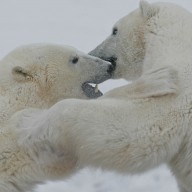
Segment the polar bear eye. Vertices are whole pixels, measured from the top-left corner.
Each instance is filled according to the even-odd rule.
[[[80,57],[75,56],[72,60],[72,63],[75,64],[78,62],[79,58]]]
[[[116,35],[118,31],[119,30],[115,27],[114,29],[113,27],[112,35]]]

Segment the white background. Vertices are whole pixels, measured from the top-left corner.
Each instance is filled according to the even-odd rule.
[[[21,45],[32,43],[46,42],[55,43],[73,46],[85,52],[88,52],[95,47],[110,34],[113,24],[120,18],[138,7],[139,1],[137,0],[0,0],[0,56],[1,58],[13,49]],[[122,192],[178,192],[176,184],[171,174],[165,166],[162,166],[148,173],[146,173],[140,176],[123,176],[113,173],[107,173],[100,170],[83,170],[73,177],[60,182],[49,183],[41,186],[36,190],[39,192]],[[109,81],[100,87],[104,92],[116,86],[119,86],[125,83],[124,81]],[[192,11],[192,1],[188,0],[170,0],[166,2],[173,2],[181,5],[187,9]],[[157,2],[156,0],[152,0],[149,2]]]

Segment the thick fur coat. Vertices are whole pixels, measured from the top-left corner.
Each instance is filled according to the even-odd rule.
[[[134,80],[145,75],[145,80],[137,84],[138,79],[132,84],[113,90],[104,96],[97,100],[89,101],[73,99],[63,100],[47,110],[38,112],[42,115],[37,117],[31,110],[18,113],[15,117],[19,122],[17,126],[19,130],[20,144],[26,150],[30,150],[39,154],[41,153],[40,145],[47,141],[51,147],[47,149],[47,153],[54,151],[58,159],[62,159],[66,163],[66,157],[70,157],[68,162],[70,166],[71,159],[77,162],[79,167],[84,167],[89,165],[122,172],[133,173],[143,172],[153,168],[163,163],[167,164],[175,175],[181,192],[192,192],[192,131],[191,127],[192,119],[192,91],[191,87],[192,77],[192,15],[184,9],[174,4],[164,3],[149,4],[145,1],[141,1],[140,8],[134,11],[116,23],[113,29],[112,35],[108,37],[105,41],[94,50],[90,54],[112,62],[116,67],[114,74],[114,78],[124,78],[130,80]],[[156,78],[156,81],[149,81],[151,77]],[[148,84],[143,83],[147,79]],[[145,90],[147,85],[149,92]],[[30,124],[26,123],[30,118]],[[160,87],[156,85],[160,82]],[[31,115],[26,116],[27,112]]]
[[[35,160],[35,155],[30,153],[30,151],[26,151],[18,145],[15,129],[17,124],[8,124],[10,117],[16,112],[20,110],[32,107],[36,107],[43,110],[48,108],[60,100],[68,98],[75,98],[88,99],[82,88],[82,86],[85,82],[94,80],[99,82],[110,77],[111,64],[100,59],[82,53],[73,48],[47,44],[37,44],[33,45],[29,45],[18,48],[9,54],[3,59],[0,62],[0,118],[0,192],[25,192],[33,189],[35,185],[43,182],[49,179],[60,179],[72,172],[72,171],[76,162],[72,158],[69,165],[59,161],[54,161],[50,164],[41,164]],[[40,114],[36,113],[37,117]]]

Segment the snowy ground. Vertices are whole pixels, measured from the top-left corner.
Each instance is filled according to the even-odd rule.
[[[0,0],[0,23],[1,27],[0,36],[0,56],[2,57],[16,47],[25,44],[41,42],[47,42],[71,45],[85,52],[89,51],[102,41],[111,31],[112,25],[120,18],[128,13],[132,10],[138,7],[138,0],[26,0]],[[70,179],[60,182],[49,183],[40,187],[35,191],[40,192],[103,192],[178,192],[176,184],[170,173],[164,165],[155,170],[140,176],[123,176],[113,173],[108,173],[97,170],[93,171],[86,169],[82,171]],[[100,87],[104,92],[116,86],[119,86],[125,83],[124,81],[109,81]],[[169,0],[166,2],[172,2],[177,3],[192,11],[192,1],[188,0]],[[150,0],[150,2],[158,2],[155,0]]]

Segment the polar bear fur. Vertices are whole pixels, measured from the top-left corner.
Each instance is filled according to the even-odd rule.
[[[15,125],[12,125],[12,131],[7,124],[7,122],[12,115],[19,110],[31,107],[37,107],[40,109],[46,109],[62,99],[71,98],[75,98],[88,99],[82,89],[82,84],[87,81],[98,81],[98,83],[110,77],[111,64],[98,58],[93,57],[82,53],[71,47],[66,47],[57,45],[43,44],[34,44],[21,47],[16,49],[6,56],[0,63],[0,124],[1,128],[0,133],[0,192],[24,192],[32,189],[35,185],[47,180],[48,179],[60,179],[69,173],[71,173],[71,168],[74,168],[75,161],[71,160],[70,154],[64,154],[68,157],[67,164],[63,161],[62,163],[58,161],[52,163],[49,167],[43,164],[39,165],[34,159],[34,156],[28,152],[21,149],[17,144],[17,138],[15,132]]]
[[[16,49],[6,56],[0,63],[1,70],[0,71],[0,94],[1,98],[0,103],[1,112],[0,117],[0,122],[8,119],[14,112],[27,107],[48,108],[60,100],[68,98],[77,98],[88,99],[82,89],[82,84],[87,81],[92,81],[92,79],[100,77],[99,81],[104,81],[112,76],[106,71],[109,69],[110,64],[97,58],[91,57],[71,47],[48,44],[33,44],[31,45],[27,45]],[[74,57],[79,59],[78,63],[73,64],[72,61]]]
[[[89,101],[74,99],[68,99],[59,102],[48,110],[38,111],[40,115],[36,116],[33,110],[19,112],[13,120],[17,119],[17,125],[20,145],[26,150],[40,154],[42,150],[40,147],[46,140],[53,149],[58,159],[65,160],[65,155],[59,156],[60,152],[69,153],[73,155],[72,159],[76,161],[79,167],[90,166],[100,167],[126,173],[138,173],[146,171],[164,163],[168,165],[177,179],[179,188],[181,192],[192,192],[192,142],[192,131],[191,127],[192,119],[192,90],[191,86],[192,78],[192,14],[175,4],[165,3],[150,4],[142,0],[139,8],[123,18],[115,24],[112,35],[105,40],[101,45],[91,52],[91,54],[112,62],[116,67],[114,74],[114,78],[123,78],[131,80],[137,79],[143,74],[151,75],[151,71],[158,71],[163,68],[174,68],[178,73],[178,92],[175,94],[161,94],[156,97],[149,96],[144,98],[136,97],[132,94],[133,87],[129,85],[111,91],[106,95],[96,100]],[[26,123],[30,120],[30,124]]]

